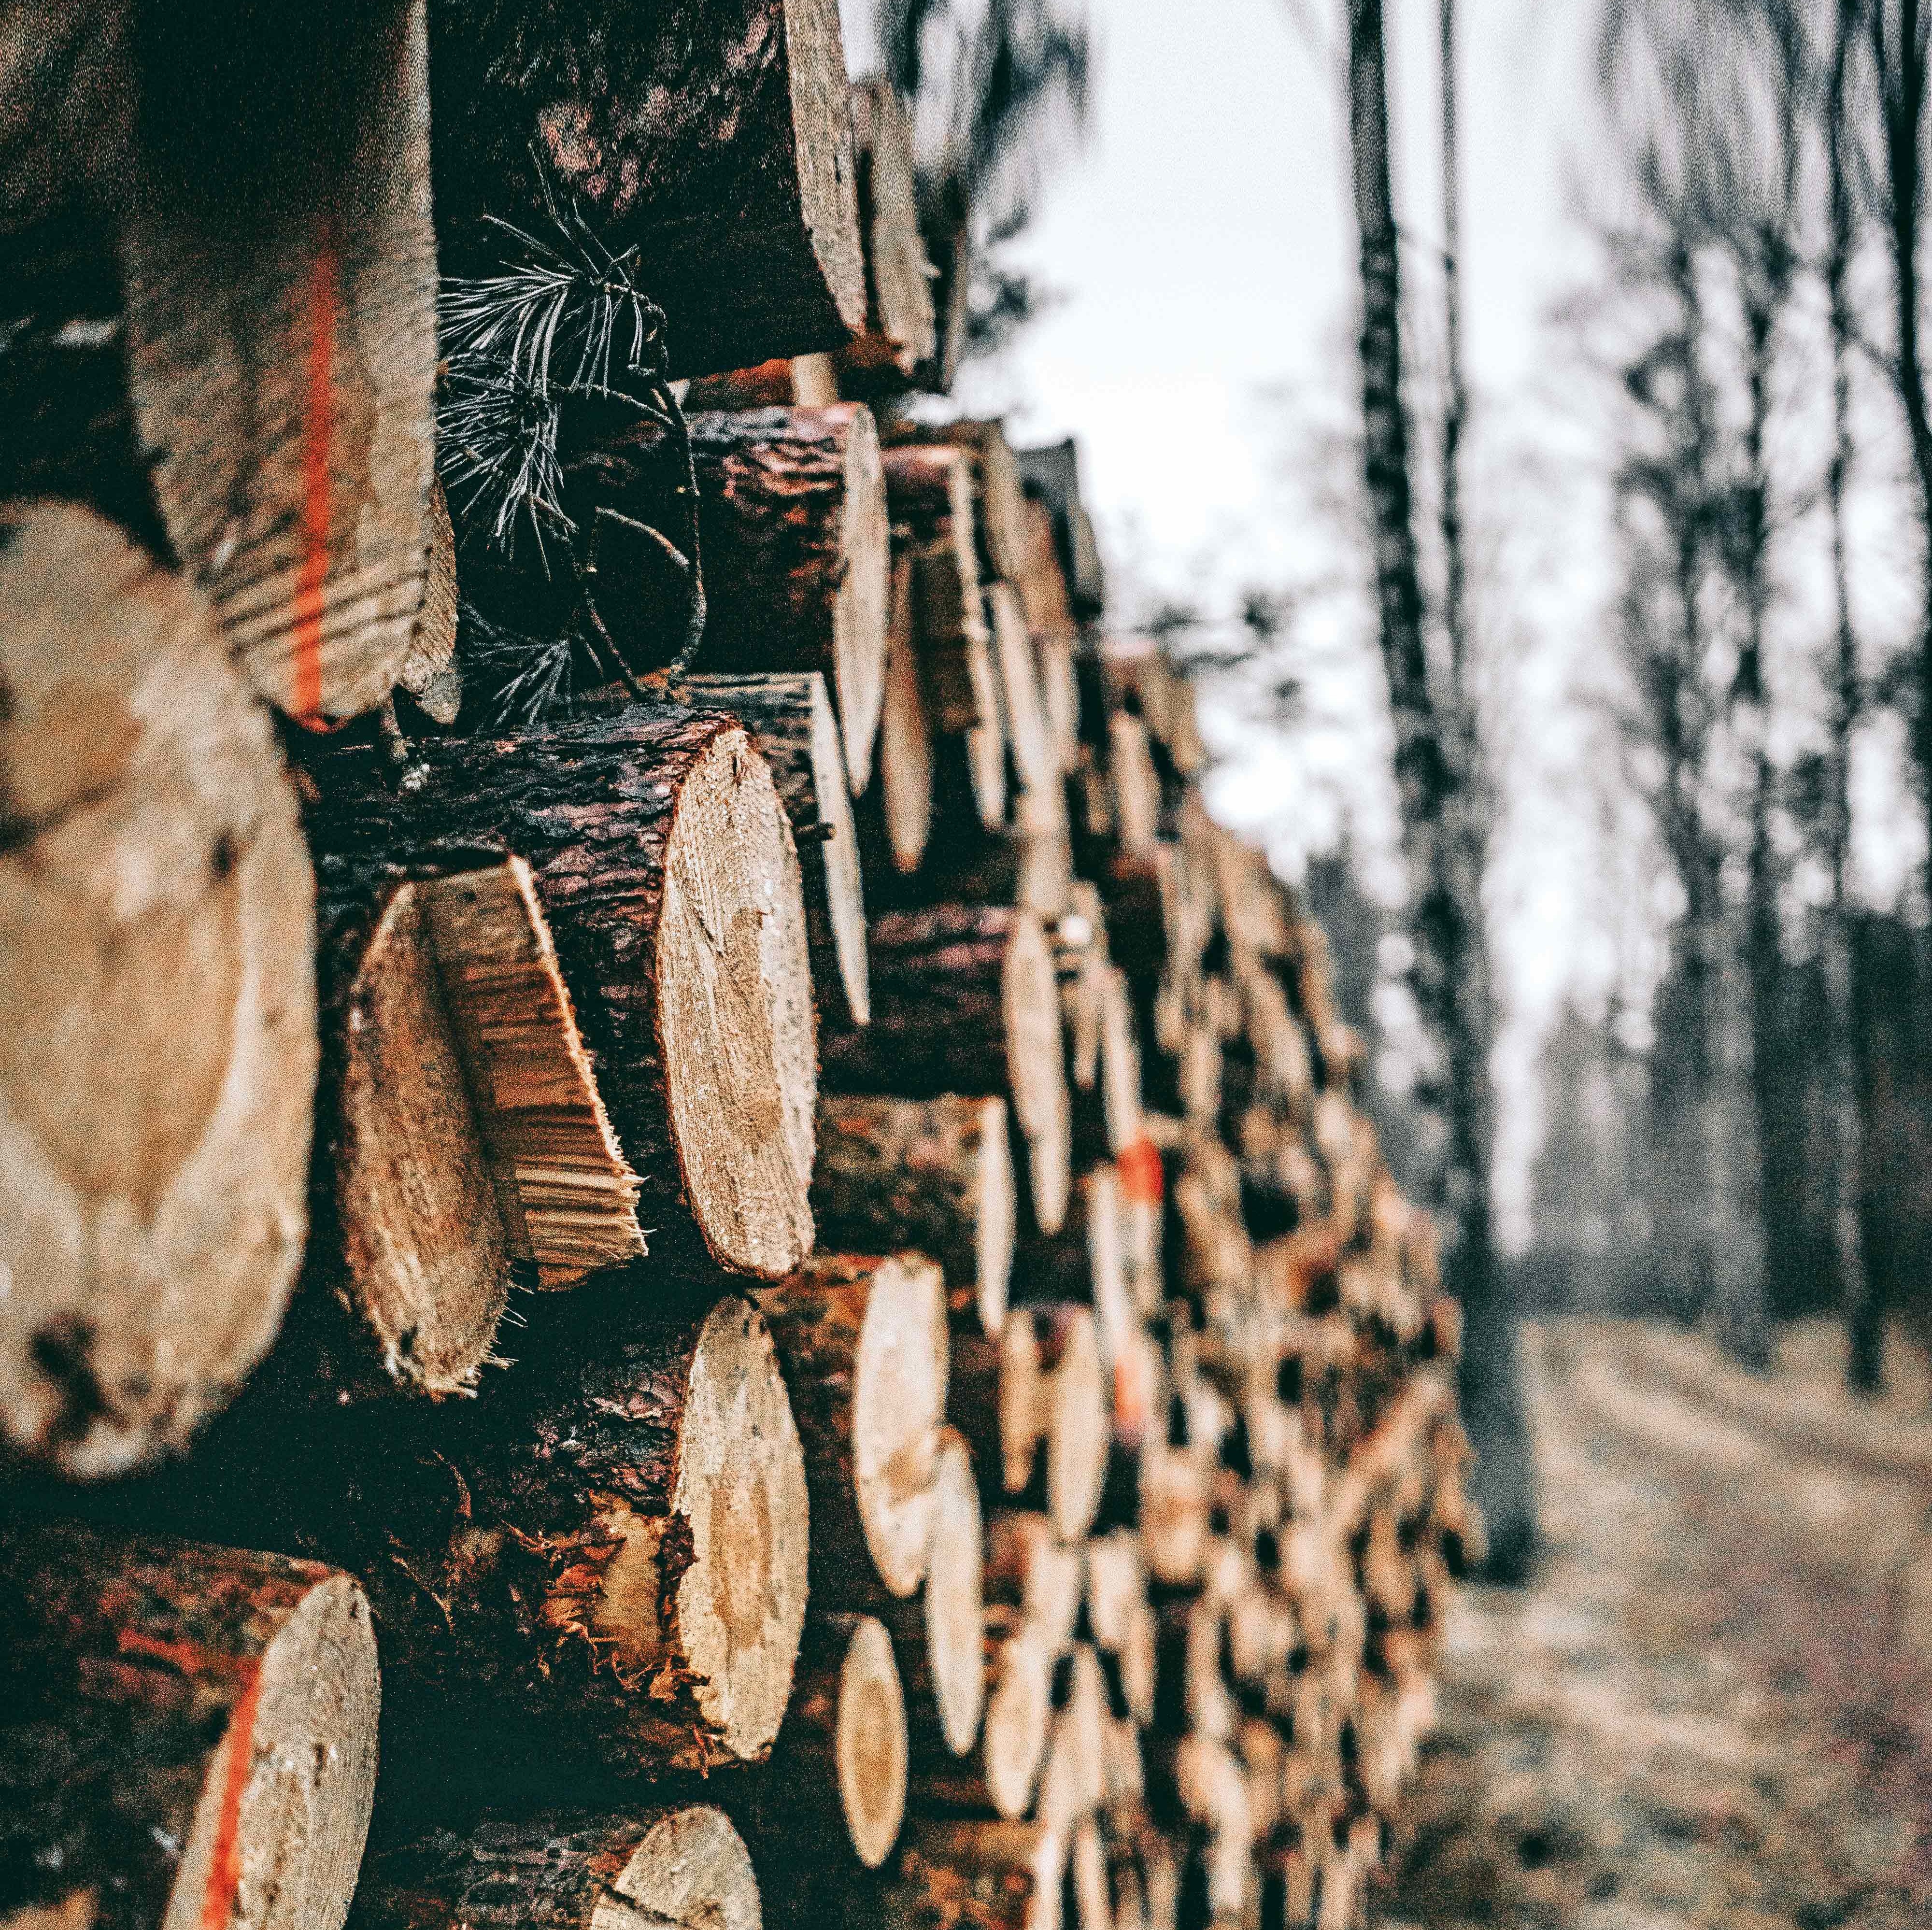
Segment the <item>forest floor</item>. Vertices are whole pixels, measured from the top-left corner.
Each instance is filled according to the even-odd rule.
[[[1804,1325],[1786,1333],[1775,1372],[1758,1379],[1730,1369],[1700,1339],[1660,1325],[1566,1319],[1528,1329],[1525,1350],[1546,1545],[1530,1587],[1463,1589],[1448,1627],[1441,1714],[1373,1919],[1381,1927],[1496,1925],[1505,1930],[1868,1930],[1932,1922],[1932,1389],[1923,1356],[1895,1346],[1886,1400],[1859,1406],[1841,1393],[1840,1354],[1828,1326]]]

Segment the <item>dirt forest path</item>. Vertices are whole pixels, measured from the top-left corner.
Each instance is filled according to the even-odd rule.
[[[1442,1718],[1373,1917],[1380,1925],[1584,1930],[1858,1930],[1932,1923],[1932,1414],[1922,1359],[1901,1355],[1888,1403],[1861,1410],[1839,1393],[1831,1330],[1800,1327],[1785,1338],[1777,1373],[1757,1381],[1724,1366],[1702,1341],[1661,1325],[1568,1320],[1529,1329],[1526,1349],[1547,1547],[1535,1584],[1525,1591],[1467,1590],[1450,1625]]]

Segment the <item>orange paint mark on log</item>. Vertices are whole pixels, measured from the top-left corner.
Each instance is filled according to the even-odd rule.
[[[260,1686],[259,1666],[251,1674],[231,1715],[227,1736],[229,1748],[207,1887],[204,1896],[200,1930],[226,1930],[234,1910],[241,1876],[239,1829],[241,1806],[252,1760],[252,1734]]]
[[[294,602],[293,663],[290,710],[297,721],[310,729],[322,728],[321,665],[322,627],[331,523],[330,471],[334,412],[332,356],[338,306],[338,270],[333,228],[325,227],[311,270],[308,305],[310,334],[302,428],[302,549]]]
[[[1150,1139],[1143,1136],[1123,1148],[1116,1158],[1117,1172],[1124,1197],[1131,1203],[1160,1205],[1163,1194],[1163,1172],[1160,1152]]]
[[[184,1641],[169,1641],[147,1635],[136,1630],[123,1628],[116,1631],[116,1646],[122,1654],[142,1656],[164,1662],[186,1677],[206,1672],[222,1673],[230,1663],[230,1658],[209,1653],[196,1644]]]
[[[1150,1392],[1141,1355],[1131,1347],[1122,1352],[1114,1363],[1114,1431],[1126,1442],[1137,1442],[1144,1436],[1148,1417]]]

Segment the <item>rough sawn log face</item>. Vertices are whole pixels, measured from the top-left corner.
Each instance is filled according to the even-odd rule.
[[[266,717],[230,671],[206,600],[91,512],[68,503],[10,506],[0,518],[0,1255],[9,1289],[0,1300],[0,1449],[40,1460],[71,1476],[118,1473],[178,1446],[231,1396],[276,1334],[302,1253],[316,1045],[311,874],[291,789]]]
[[[524,226],[547,224],[544,198],[575,199],[611,249],[639,247],[645,291],[665,310],[674,374],[693,376],[838,347],[864,326],[866,293],[856,213],[848,83],[836,0],[680,0],[616,11],[580,0],[438,0],[430,10],[436,209],[446,257],[460,262],[479,247],[478,218],[487,212]]]

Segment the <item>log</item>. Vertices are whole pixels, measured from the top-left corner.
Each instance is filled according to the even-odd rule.
[[[934,1490],[947,1380],[948,1350],[945,1302],[939,1270],[914,1254],[875,1258],[820,1253],[785,1281],[757,1291],[756,1298],[778,1347],[805,1449],[812,1515],[811,1576],[814,1599],[823,1607],[872,1607],[880,1595],[910,1596],[926,1574],[937,1502]]]
[[[688,679],[677,694],[695,707],[720,709],[736,716],[771,769],[800,850],[815,984],[839,986],[848,1022],[863,1025],[870,1018],[865,906],[856,836],[836,719],[823,674],[815,672],[730,677],[709,674]]]
[[[310,837],[318,851],[417,869],[506,844],[527,861],[616,1136],[640,1181],[636,1209],[656,1263],[673,1273],[710,1266],[770,1280],[794,1269],[812,1245],[808,1186],[814,1094],[805,912],[794,840],[770,773],[742,728],[718,715],[652,704],[591,710],[568,720],[496,737],[422,740],[404,785],[392,787],[377,754],[364,746],[318,749],[312,760],[321,800],[309,813]]]
[[[1084,1582],[1082,1548],[1060,1542],[1048,1516],[1037,1511],[996,1508],[987,1517],[983,1592],[988,1602],[1018,1610],[1024,1625],[1050,1652],[1057,1653],[1072,1640],[1080,1613]]]
[[[1065,1216],[1070,1178],[1067,1162],[1067,1097],[1060,1044],[1058,992],[1050,948],[1037,917],[1014,908],[947,904],[920,911],[885,914],[873,920],[868,934],[873,993],[873,1021],[864,1031],[829,1026],[820,1040],[824,1082],[828,1090],[929,1097],[944,1092],[1005,1097],[1027,1146],[1030,1198],[1035,1220],[1044,1231],[1055,1231]]]
[[[963,1335],[955,1343],[950,1412],[973,1447],[983,1491],[995,1500],[1003,1493],[1047,1514],[1062,1541],[1076,1542],[1087,1535],[1097,1510],[1110,1436],[1106,1383],[1091,1313],[1087,1307],[1057,1304],[1011,1310],[998,1341]]]
[[[638,250],[645,292],[664,310],[673,374],[697,374],[838,347],[863,325],[866,298],[854,191],[850,111],[838,13],[830,0],[686,0],[638,14],[578,5],[500,6],[479,0],[436,0],[431,20],[436,212],[446,261],[461,269],[494,257],[478,218],[490,213],[542,234],[549,199],[574,199],[610,251]]]
[[[951,448],[965,458],[974,494],[980,508],[980,528],[986,563],[992,579],[1016,580],[1026,565],[1026,503],[1019,470],[1000,421],[962,419],[937,425],[902,420],[892,424],[889,439],[896,446]]]
[[[868,794],[867,826],[877,821],[872,842],[896,871],[905,875],[917,870],[927,847],[934,809],[934,747],[914,627],[913,590],[914,559],[901,554],[893,564],[884,686],[878,734],[874,780]]]
[[[380,892],[374,903],[326,860],[319,882],[319,975],[326,1046],[318,1094],[318,1184],[310,1268],[316,1288],[346,1314],[350,1334],[343,1362],[329,1359],[302,1363],[314,1394],[333,1400],[371,1385],[437,1397],[473,1392],[508,1300],[511,1257],[506,1213],[442,984],[424,905],[434,881],[402,881]]]
[[[19,1926],[100,1924],[118,1930],[271,1921],[338,1930],[345,1917],[369,1822],[376,1778],[379,1676],[368,1604],[352,1580],[319,1565],[187,1542],[102,1536],[70,1526],[13,1526],[0,1531],[0,1920]]]
[[[1068,1887],[1072,1895],[1073,1921],[1083,1930],[1114,1930],[1114,1913],[1106,1851],[1094,1817],[1083,1815],[1072,1827],[1069,1852]]]
[[[890,576],[886,501],[876,430],[869,410],[857,404],[694,416],[688,424],[700,503],[700,538],[706,574],[707,620],[698,664],[704,672],[738,674],[760,671],[823,671],[836,698],[848,777],[854,795],[864,788],[871,771],[883,698]]]
[[[932,1543],[925,1593],[926,1651],[918,1692],[937,1707],[941,1736],[954,1756],[970,1751],[980,1729],[986,1688],[982,1639],[982,1539],[980,1508],[970,1450],[963,1436],[949,1428],[942,1439],[934,1478]]]
[[[178,1445],[230,1397],[276,1334],[302,1253],[316,1045],[311,875],[290,787],[268,723],[230,669],[207,602],[91,512],[70,505],[16,506],[0,521],[0,681],[8,699],[0,728],[0,1010],[36,1018],[0,1028],[0,1435],[6,1449],[79,1476],[118,1473]]]
[[[814,1613],[802,1650],[792,1699],[769,1766],[734,1807],[756,1862],[766,1873],[795,1880],[814,1863],[824,1865],[826,1829],[842,1831],[860,1865],[869,1870],[882,1865],[897,1838],[906,1807],[908,1751],[906,1708],[890,1637],[884,1624],[872,1616]],[[842,1860],[819,1872],[836,1878],[850,1874]]]
[[[946,446],[888,447],[882,457],[896,551],[915,559],[914,620],[928,701],[936,729],[951,735],[994,720],[986,706],[994,696],[974,535],[972,484],[969,464],[962,453]]]
[[[919,1812],[1018,1820],[1030,1808],[1052,1719],[1053,1652],[1036,1629],[997,1609],[988,1609],[985,1629],[985,1705],[980,1736],[970,1756],[956,1757],[937,1737],[920,1754],[912,1793]]]
[[[1049,514],[1057,554],[1060,554],[1075,608],[1085,617],[1097,617],[1105,605],[1105,588],[1101,561],[1090,519],[1081,499],[1077,446],[1070,438],[1059,443],[1014,452],[1014,461],[1029,496],[1037,498]]]
[[[786,1708],[803,1622],[808,1573],[805,1460],[770,1330],[749,1303],[728,1295],[705,1310],[648,1305],[621,1280],[570,1295],[490,1399],[442,1411],[436,1428],[323,1437],[290,1512],[364,1580],[374,1603],[390,1697],[408,1731],[448,1748],[452,1727],[510,1738],[506,1762],[584,1754],[622,1776],[763,1760]]]
[[[1024,554],[1013,579],[1023,600],[1029,627],[1036,635],[1070,637],[1077,634],[1078,625],[1070,598],[1069,587],[1056,543],[1054,518],[1045,504],[1030,496],[1027,500],[1021,537]]]
[[[1093,1649],[1085,1644],[1077,1644],[1060,1657],[1056,1666],[1054,1691],[1055,1714],[1041,1772],[1034,1812],[1037,1819],[1063,1833],[1070,1833],[1077,1820],[1098,1807],[1105,1796],[1105,1730],[1108,1706],[1104,1677]]]
[[[444,1829],[374,1856],[357,1891],[352,1923],[360,1930],[621,1930],[646,1925],[677,1930],[760,1930],[760,1894],[750,1856],[725,1814],[707,1805],[640,1808],[618,1814],[546,1814],[512,1818],[490,1815],[462,1834]]]
[[[423,11],[417,0],[388,0],[373,8],[334,9],[292,41],[277,19],[237,7],[170,14],[126,41],[128,96],[144,104],[100,165],[119,272],[118,315],[135,461],[152,482],[171,550],[211,598],[235,662],[253,689],[298,722],[327,727],[373,707],[388,695],[412,649],[427,582],[434,452],[436,261],[429,210],[428,102]],[[274,127],[273,142],[236,144],[233,129]]]
[[[1083,1174],[1073,1189],[1068,1214],[1059,1232],[1051,1236],[1033,1235],[1020,1244],[1015,1260],[1013,1298],[1023,1304],[1064,1302],[1089,1304],[1094,1310],[1102,1358],[1110,1364],[1122,1355],[1139,1322],[1126,1283],[1119,1180],[1111,1163]]]
[[[941,1268],[952,1319],[996,1335],[1004,1317],[1014,1246],[1015,1188],[1004,1100],[944,1094],[925,1100],[858,1094],[820,1097],[811,1203],[821,1238],[830,1245],[869,1252],[898,1241],[929,1254]]]
[[[1016,591],[1006,582],[995,582],[986,593],[989,621],[999,677],[1008,745],[1021,790],[1060,797],[1059,756],[1051,734],[1026,616]]]
[[[915,1820],[908,1826],[896,1876],[879,1898],[876,1920],[892,1930],[1060,1930],[1061,1889],[1066,1851],[1063,1837],[1040,1823],[934,1818]]]
[[[893,392],[911,383],[936,353],[937,337],[931,284],[934,277],[919,227],[912,132],[909,116],[892,83],[875,75],[854,83],[850,101],[860,226],[864,245],[868,295],[866,329],[837,353],[838,373],[847,392],[855,395]]]

